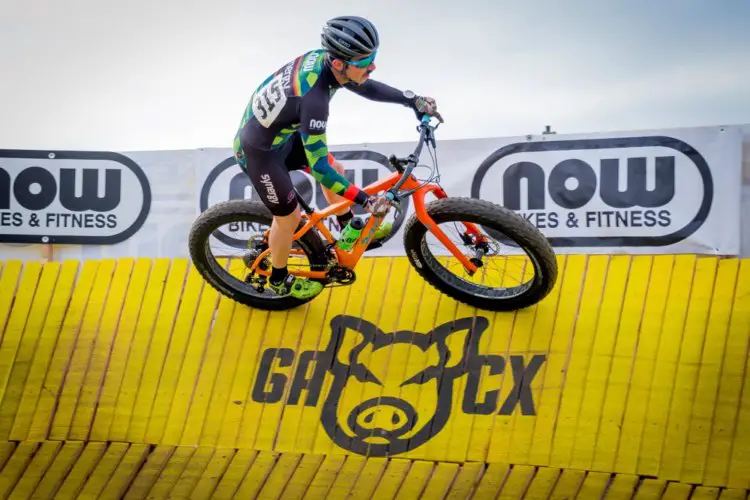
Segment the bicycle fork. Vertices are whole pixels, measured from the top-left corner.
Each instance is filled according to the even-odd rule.
[[[425,207],[425,196],[428,192],[432,192],[438,198],[446,198],[447,195],[440,186],[430,185],[417,190],[413,195],[416,216],[425,227],[438,238],[438,239],[462,264],[471,277],[478,270],[478,266],[475,262],[479,263],[479,260],[467,258],[458,248],[446,235],[429,215]],[[473,223],[462,221],[462,223],[466,228],[466,234],[475,236],[483,241],[484,239],[479,230]]]

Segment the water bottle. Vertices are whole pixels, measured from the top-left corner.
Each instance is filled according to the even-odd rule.
[[[359,217],[353,217],[349,223],[343,229],[337,243],[337,247],[343,250],[347,251],[351,249],[356,241],[365,225],[364,221]]]

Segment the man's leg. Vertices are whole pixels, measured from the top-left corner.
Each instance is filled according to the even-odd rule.
[[[280,295],[290,294],[298,298],[308,298],[318,294],[323,288],[321,283],[293,276],[288,271],[287,266],[288,258],[293,242],[294,233],[301,219],[300,209],[296,199],[293,184],[282,160],[280,152],[252,151],[239,166],[245,165],[245,171],[249,177],[256,191],[272,214],[273,218],[269,233],[269,248],[271,256],[272,270],[268,286]]]
[[[289,254],[292,246],[294,233],[299,224],[302,216],[298,205],[291,214],[283,216],[274,215],[269,234],[269,246],[272,265],[278,277],[280,273],[276,270],[286,270]]]

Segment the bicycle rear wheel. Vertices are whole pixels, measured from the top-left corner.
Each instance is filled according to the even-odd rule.
[[[260,242],[260,248],[248,248],[247,239],[235,241],[235,245],[239,242],[246,244],[244,248],[230,247],[241,255],[234,258],[224,255],[230,264],[225,267],[213,254],[210,236],[222,236],[219,227],[228,224],[236,227],[253,228],[254,238],[259,240],[272,223],[273,217],[269,210],[261,203],[242,199],[225,201],[212,206],[201,214],[193,224],[189,237],[189,251],[194,265],[205,281],[222,294],[242,304],[263,310],[285,310],[300,306],[313,299],[300,299],[289,296],[279,296],[267,288],[260,292],[252,282],[258,278],[248,274],[240,278],[233,275],[249,272],[248,267],[265,247],[264,243]],[[298,266],[303,266],[312,270],[325,270],[327,266],[325,246],[315,231],[311,229],[293,244],[288,264],[290,270]],[[270,269],[270,256],[265,258],[265,264]],[[309,263],[298,262],[303,256]],[[224,236],[218,240],[227,240]]]
[[[475,276],[470,277],[464,268],[442,243],[437,240],[415,215],[411,216],[404,228],[404,245],[410,262],[419,274],[435,288],[457,300],[481,309],[496,311],[510,311],[525,308],[537,303],[549,294],[556,282],[558,270],[556,256],[550,244],[541,232],[523,217],[499,205],[483,200],[472,198],[442,198],[426,204],[426,211],[437,225],[452,225],[460,235],[456,246],[466,245],[471,251],[467,253],[467,257],[476,258],[476,250],[483,247],[485,254],[478,257],[482,264]],[[511,268],[520,263],[522,256],[516,255],[501,257],[498,250],[502,246],[500,242],[491,243],[496,239],[495,234],[502,240],[514,242],[529,258],[530,262],[522,267],[520,273]],[[486,230],[482,235],[486,240],[485,244],[469,241],[462,222],[470,222]],[[497,286],[489,285],[488,271],[497,259],[506,271]],[[516,274],[527,280],[515,285],[510,284]],[[450,239],[450,227],[440,227]]]

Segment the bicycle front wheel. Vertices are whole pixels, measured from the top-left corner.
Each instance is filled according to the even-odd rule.
[[[510,311],[524,308],[536,304],[549,294],[557,280],[558,269],[556,256],[550,244],[540,231],[523,217],[501,206],[488,201],[466,197],[439,199],[426,204],[426,211],[448,237],[455,235],[454,244],[460,249],[465,249],[466,256],[482,267],[471,277],[464,267],[415,215],[411,216],[404,228],[404,245],[411,264],[421,276],[435,288],[457,300],[481,309],[496,311]],[[467,233],[463,222],[472,223],[484,230],[481,243]],[[502,255],[503,248],[511,249],[512,245],[515,249],[514,255]],[[519,249],[528,256],[528,263],[521,254],[516,255]],[[497,279],[493,279],[494,271],[499,271]],[[507,246],[502,241],[515,244]]]

